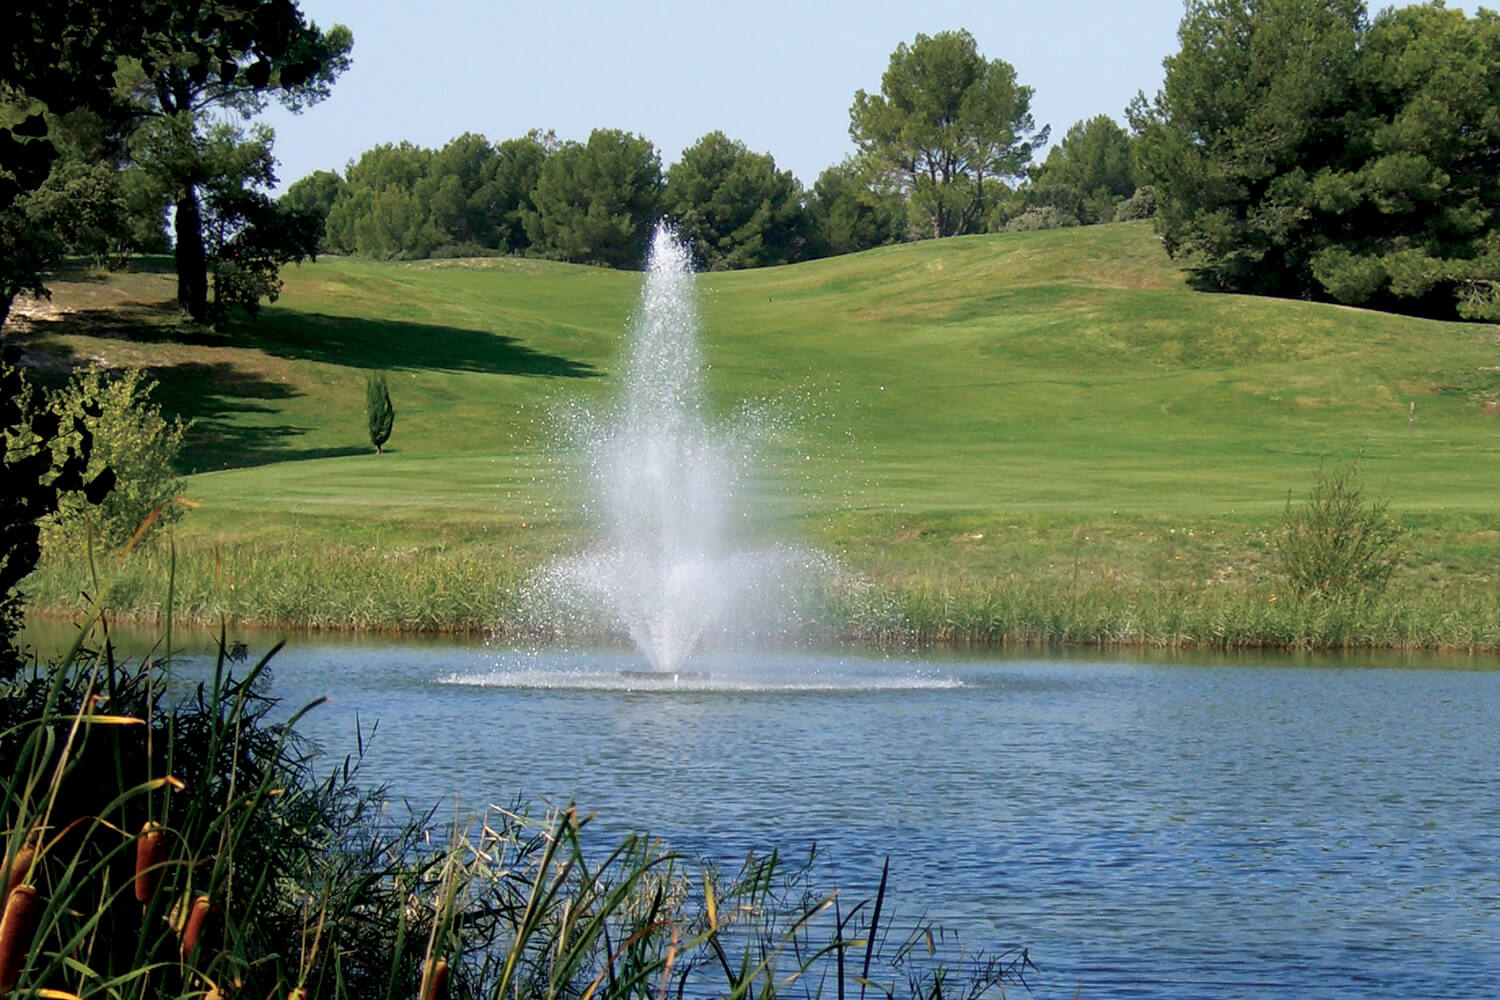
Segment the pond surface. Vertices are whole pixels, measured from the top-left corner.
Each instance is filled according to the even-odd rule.
[[[303,728],[339,758],[353,750],[355,719],[380,722],[364,773],[423,806],[460,796],[466,805],[575,801],[609,833],[647,829],[677,849],[732,861],[773,844],[789,855],[816,843],[826,851],[820,882],[840,885],[856,899],[872,893],[887,855],[897,913],[929,916],[989,952],[1024,945],[1040,970],[1030,980],[1035,997],[1493,997],[1500,981],[1500,674],[1489,661],[1349,658],[1296,662],[1265,657],[1163,663],[1123,657],[882,658],[800,653],[693,664],[709,677],[647,682],[621,673],[642,666],[629,652],[526,652],[496,648],[295,640],[275,660],[273,691],[294,704],[331,694]],[[184,674],[207,668],[203,642],[181,662]]]

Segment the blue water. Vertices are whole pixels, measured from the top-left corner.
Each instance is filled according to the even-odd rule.
[[[1026,946],[1039,971],[1028,978],[1036,997],[1480,998],[1500,994],[1500,796],[1494,780],[1500,743],[1500,670],[1334,660],[1307,665],[1250,658],[1210,664],[1105,658],[887,659],[798,654],[709,663],[709,677],[647,683],[619,673],[642,666],[626,653],[298,643],[276,657],[273,689],[290,703],[332,695],[303,727],[336,756],[353,750],[355,718],[380,721],[364,774],[425,805],[438,793],[477,808],[522,797],[596,810],[603,834],[646,829],[682,850],[736,860],[752,848],[825,849],[823,877],[858,896],[871,893],[887,855],[897,912],[928,916],[987,951]]]

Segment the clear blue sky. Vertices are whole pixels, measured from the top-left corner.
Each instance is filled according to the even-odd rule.
[[[823,169],[854,151],[848,136],[848,110],[857,89],[877,92],[892,49],[917,35],[964,27],[976,37],[981,54],[1011,62],[1023,84],[1034,87],[1033,114],[1059,141],[1073,122],[1104,112],[1117,118],[1138,89],[1153,95],[1162,82],[1162,58],[1174,52],[1183,0],[943,0],[891,3],[876,0],[765,0],[755,3],[674,0],[615,2],[596,0],[300,0],[304,14],[324,28],[343,22],[354,34],[353,66],[335,85],[331,99],[295,117],[276,108],[264,117],[275,129],[281,186],[317,169],[338,169],[375,144],[405,140],[433,148],[468,130],[498,141],[538,128],[555,130],[559,138],[583,140],[596,127],[625,129],[653,141],[667,166],[703,134],[717,129],[774,159],[809,185]],[[1474,12],[1476,4],[1448,4]]]

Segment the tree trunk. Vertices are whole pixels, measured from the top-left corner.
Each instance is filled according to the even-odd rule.
[[[207,265],[202,228],[202,218],[195,186],[187,185],[176,201],[175,216],[175,259],[178,282],[178,304],[195,322],[204,323],[207,319]]]
[[[0,293],[0,332],[3,332],[4,326],[12,307],[14,299],[14,295]]]

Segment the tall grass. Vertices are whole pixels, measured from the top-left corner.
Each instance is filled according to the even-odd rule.
[[[929,643],[1129,645],[1146,647],[1500,649],[1500,594],[1470,572],[1437,574],[1418,567],[1405,571],[1380,592],[1304,593],[1270,572],[1205,583],[1206,560],[1189,552],[1180,570],[1155,577],[1113,569],[1109,553],[1075,555],[1072,544],[1046,541],[1014,558],[1037,564],[1038,571],[977,574],[940,563],[915,571],[901,563],[879,563],[860,573],[846,567],[819,585],[794,641],[892,646]],[[221,622],[295,629],[484,634],[545,639],[549,626],[526,603],[526,583],[539,567],[534,557],[497,546],[424,544],[392,549],[312,543],[185,545],[176,550],[172,621],[206,627]],[[75,613],[97,599],[125,621],[160,626],[168,619],[159,582],[174,568],[172,549],[156,545],[97,569],[51,562],[27,582],[32,606]],[[570,639],[619,639],[586,622],[569,622]]]

